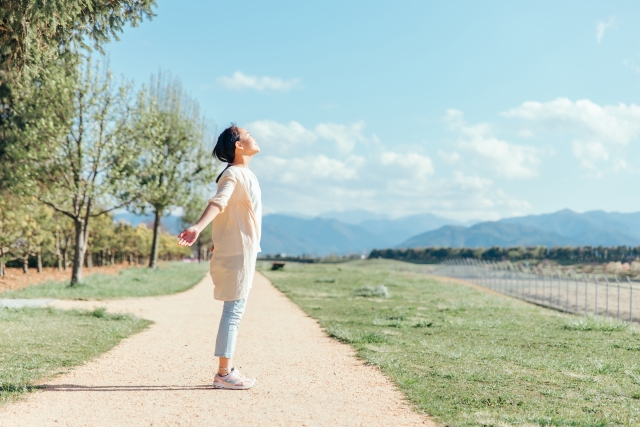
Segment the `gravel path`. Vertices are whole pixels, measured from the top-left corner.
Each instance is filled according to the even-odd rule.
[[[0,426],[274,426],[398,426],[435,425],[428,417],[413,412],[395,386],[376,369],[355,358],[352,348],[327,337],[316,323],[269,283],[263,275],[257,274],[241,327],[236,352],[236,365],[245,374],[257,377],[258,384],[249,391],[216,390],[210,387],[215,369],[214,344],[222,303],[213,300],[209,276],[191,290],[172,296],[128,299],[103,302],[57,301],[53,306],[90,308],[104,306],[114,312],[128,312],[155,322],[150,328],[125,340],[102,356],[46,383],[45,390],[28,396],[26,400],[0,407]]]

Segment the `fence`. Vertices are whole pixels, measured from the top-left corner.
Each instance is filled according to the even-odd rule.
[[[580,273],[570,270],[553,269],[506,262],[489,262],[470,259],[448,260],[433,270],[432,274],[462,279],[492,290],[544,306],[571,313],[601,315],[632,322],[640,322],[640,301],[634,301],[634,298],[640,298],[640,284],[627,278],[621,279],[616,275],[612,276]]]

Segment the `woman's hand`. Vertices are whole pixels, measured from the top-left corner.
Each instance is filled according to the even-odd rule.
[[[178,235],[178,245],[183,246],[191,246],[197,239],[200,233],[200,231],[197,227],[193,226],[186,229]]]

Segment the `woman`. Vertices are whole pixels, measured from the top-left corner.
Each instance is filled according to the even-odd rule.
[[[196,224],[180,233],[178,245],[189,246],[195,242],[203,229],[213,220],[212,237],[214,249],[210,264],[210,272],[214,285],[214,299],[225,301],[216,341],[215,356],[219,358],[219,368],[213,383],[215,388],[236,389],[247,389],[255,386],[256,380],[245,377],[232,365],[232,361],[239,324],[243,315],[249,291],[252,285],[261,234],[261,221],[262,217],[261,194],[256,176],[248,168],[251,158],[260,151],[255,139],[244,129],[232,125],[220,134],[212,155],[229,164],[216,180],[218,187],[216,195],[210,200],[203,214]]]

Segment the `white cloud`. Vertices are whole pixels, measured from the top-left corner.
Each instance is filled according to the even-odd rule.
[[[564,98],[559,98],[549,102],[524,102],[521,106],[502,113],[505,117],[513,117],[525,119],[548,130],[556,131],[560,130],[584,132],[590,136],[609,142],[625,145],[633,138],[640,134],[640,106],[633,104],[622,104],[601,106],[587,99],[574,101]]]
[[[527,202],[508,195],[495,188],[492,180],[469,171],[451,173],[438,167],[439,178],[433,160],[424,150],[424,143],[403,142],[402,147],[396,144],[392,150],[375,135],[364,133],[365,123],[361,121],[349,124],[321,123],[308,128],[295,121],[284,123],[261,119],[244,126],[256,136],[263,150],[250,165],[260,180],[264,202],[275,212],[298,212],[312,215],[332,210],[365,209],[400,216],[430,211],[463,220],[478,218],[491,219],[526,211]],[[470,151],[441,152],[440,156],[459,163]],[[476,128],[465,125],[468,134]],[[470,138],[458,129],[466,141]],[[482,164],[491,163],[483,157]]]
[[[359,121],[349,125],[344,125],[332,123],[321,123],[316,126],[315,131],[321,137],[329,140],[333,140],[336,144],[336,148],[340,154],[347,154],[352,152],[357,142],[361,142],[367,140],[362,133],[365,126],[365,121]]]
[[[245,125],[246,129],[255,137],[259,145],[264,147],[268,150],[277,153],[290,152],[300,146],[307,146],[316,141],[318,137],[314,132],[307,129],[302,125],[296,121],[292,121],[287,124],[282,124],[278,122],[270,120],[260,120],[249,123]]]
[[[520,106],[502,113],[505,117],[520,118],[531,123],[534,128],[546,131],[554,135],[560,135],[564,132],[572,136],[572,151],[583,167],[592,171],[598,171],[597,176],[603,176],[599,168],[611,160],[625,155],[624,151],[634,139],[640,137],[640,106],[635,104],[599,105],[587,99],[574,101],[564,98],[559,98],[548,102],[525,102]],[[623,170],[618,163],[612,165],[615,171]]]
[[[609,152],[602,143],[595,141],[583,141],[575,140],[572,145],[573,153],[581,162],[582,166],[589,169],[598,170],[596,164],[600,162],[607,161],[609,158]]]
[[[251,89],[262,91],[266,90],[281,91],[287,91],[299,85],[301,81],[299,78],[294,79],[284,80],[279,78],[264,76],[260,77],[247,75],[240,71],[236,71],[231,77],[225,76],[219,77],[217,80],[220,85],[225,88],[234,90]]]
[[[419,179],[425,178],[430,175],[433,175],[434,169],[431,159],[427,156],[412,152],[407,153],[383,152],[380,156],[380,163],[385,166],[391,166],[392,168],[391,172],[395,172],[394,175],[407,172],[413,177]]]
[[[298,185],[314,182],[322,186],[322,182],[327,180],[334,181],[343,181],[357,179],[358,175],[357,169],[361,167],[365,162],[363,158],[353,156],[345,161],[329,158],[323,154],[300,157],[287,158],[269,155],[266,156],[256,163],[256,173],[266,180],[273,182]]]
[[[635,169],[628,164],[624,159],[620,158],[616,158],[612,160],[613,171],[618,172],[624,170],[632,172],[635,172]]]
[[[487,190],[492,186],[493,182],[489,179],[484,178],[477,176],[472,176],[466,175],[460,171],[453,171],[453,182],[459,185],[462,189],[466,189]]]
[[[533,146],[517,145],[499,139],[493,136],[491,127],[485,123],[474,125],[467,125],[461,112],[457,110],[448,110],[445,117],[452,129],[457,130],[460,134],[460,147],[477,155],[482,163],[490,167],[495,174],[508,178],[519,179],[525,179],[537,176],[542,152]]]
[[[596,27],[596,37],[597,43],[601,44],[606,31],[610,28],[616,28],[616,20],[615,16],[611,16],[607,21],[601,21],[597,22]]]
[[[451,152],[446,152],[442,150],[438,150],[438,154],[443,162],[447,164],[452,164],[456,163],[461,159],[460,154],[455,151]]]

